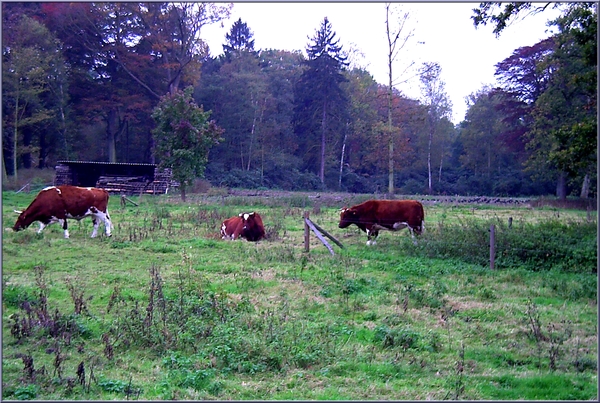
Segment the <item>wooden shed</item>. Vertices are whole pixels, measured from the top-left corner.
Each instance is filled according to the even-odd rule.
[[[91,161],[58,161],[55,171],[54,186],[66,184],[87,187],[97,187],[105,189],[111,193],[128,194],[166,194],[171,188],[178,187],[179,183],[172,180],[172,173],[170,169],[159,170],[156,164],[95,162]]]

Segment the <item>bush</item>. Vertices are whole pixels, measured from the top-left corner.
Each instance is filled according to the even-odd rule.
[[[376,182],[371,179],[373,178],[362,176],[353,172],[347,172],[342,177],[342,185],[343,189],[349,192],[354,193],[373,193],[377,191],[378,186]]]
[[[491,219],[485,222],[466,220],[457,224],[439,223],[438,227],[431,227],[421,236],[416,249],[408,239],[403,240],[402,245],[406,253],[434,258],[453,258],[469,263],[485,266],[489,265],[489,228],[493,223],[496,228],[496,268],[514,268],[523,267],[533,271],[557,269],[565,272],[588,273],[597,273],[597,227],[596,223],[562,223],[556,220],[551,220],[533,224],[516,225],[509,229],[507,224],[496,219]]]

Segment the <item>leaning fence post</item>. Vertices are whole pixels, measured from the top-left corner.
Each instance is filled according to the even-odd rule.
[[[304,236],[305,252],[309,252],[310,238],[310,230],[308,225],[307,220],[309,217],[309,212],[305,210],[304,215]]]
[[[495,265],[495,225],[491,223],[490,230],[490,269],[494,271]]]

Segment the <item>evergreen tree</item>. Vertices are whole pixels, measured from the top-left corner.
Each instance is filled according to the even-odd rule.
[[[232,25],[230,32],[226,34],[227,44],[222,45],[225,56],[228,61],[235,55],[238,55],[242,52],[249,52],[255,55],[257,53],[254,49],[254,43],[253,34],[245,22],[242,22],[241,18]]]
[[[348,64],[333,30],[330,21],[325,17],[314,37],[310,38],[312,42],[307,49],[308,59],[306,63],[307,68],[303,73],[295,88],[294,130],[299,139],[301,156],[304,160],[305,168],[319,166],[318,174],[322,184],[325,184],[325,168],[327,157],[327,144],[337,141],[342,141],[335,135],[343,132],[342,127],[345,125],[348,101],[341,84],[347,80],[342,72]]]

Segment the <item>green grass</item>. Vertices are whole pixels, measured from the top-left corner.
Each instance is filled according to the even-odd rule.
[[[3,399],[78,399],[95,400],[128,399],[339,400],[504,399],[597,399],[597,325],[596,222],[587,223],[586,212],[571,210],[438,205],[426,207],[426,232],[414,247],[407,232],[382,232],[376,246],[365,246],[366,236],[354,228],[338,229],[339,206],[323,204],[318,211],[313,210],[307,195],[272,198],[196,196],[184,204],[175,196],[139,197],[140,207],[120,206],[118,197],[111,198],[109,209],[115,226],[113,236],[90,239],[91,220],[69,221],[71,238],[66,240],[56,224],[36,235],[37,224],[17,234],[7,229],[17,217],[11,210],[25,208],[34,194],[3,192]],[[247,209],[261,212],[269,238],[258,243],[221,241],[218,231],[222,220]],[[346,245],[333,256],[311,235],[310,253],[304,253],[302,213],[310,209],[312,219]],[[486,233],[491,223],[496,224],[499,256],[494,272],[489,269]],[[349,197],[339,204],[348,205],[359,197]],[[552,256],[537,252],[552,249]],[[507,217],[514,218],[509,232]]]

